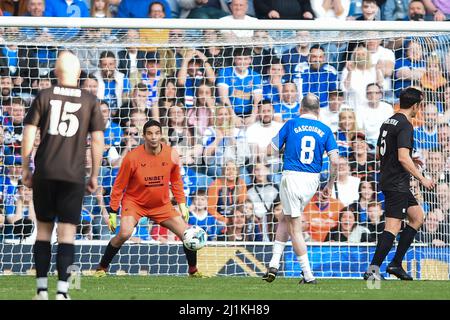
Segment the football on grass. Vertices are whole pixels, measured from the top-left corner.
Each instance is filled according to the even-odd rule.
[[[195,226],[189,226],[185,231],[183,235],[183,242],[185,247],[190,250],[195,251],[199,250],[205,246],[207,241],[207,237],[206,233],[203,229],[199,227],[194,225]]]

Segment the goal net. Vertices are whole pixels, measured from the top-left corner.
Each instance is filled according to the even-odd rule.
[[[384,225],[384,197],[379,188],[379,165],[375,157],[379,126],[398,110],[399,91],[409,86],[421,87],[426,97],[414,121],[414,156],[421,160],[423,173],[437,182],[435,190],[426,190],[413,178],[411,188],[425,212],[425,221],[404,261],[405,269],[419,279],[449,279],[450,269],[450,85],[450,35],[442,24],[412,23],[340,23],[333,25],[302,21],[231,23],[207,20],[75,19],[71,23],[57,18],[37,20],[2,19],[0,33],[0,101],[1,105],[0,150],[1,157],[0,274],[33,274],[33,245],[36,235],[32,192],[22,185],[20,150],[24,116],[38,91],[56,83],[55,62],[60,51],[69,50],[78,56],[82,67],[80,86],[96,95],[106,124],[104,150],[98,192],[85,195],[77,233],[75,263],[85,275],[95,270],[111,235],[106,219],[112,187],[124,156],[143,142],[142,127],[149,118],[162,123],[164,141],[177,150],[180,155],[185,193],[191,213],[189,223],[201,226],[208,233],[208,245],[197,253],[199,269],[206,274],[261,276],[270,260],[275,233],[283,210],[279,195],[283,157],[266,155],[267,146],[285,122],[299,116],[300,99],[310,92],[320,99],[320,118],[335,134],[339,149],[339,173],[329,202],[319,202],[320,187],[302,214],[303,234],[308,242],[308,253],[314,274],[319,277],[360,277],[367,268]],[[108,272],[116,274],[184,275],[188,270],[181,242],[173,233],[143,217],[129,240],[121,249]],[[280,275],[300,276],[300,266],[289,242],[282,257]],[[321,188],[328,179],[328,161],[325,157],[321,174]],[[90,171],[89,145],[87,141],[86,172]],[[395,245],[387,260],[392,260]],[[51,270],[56,270],[53,258]]]

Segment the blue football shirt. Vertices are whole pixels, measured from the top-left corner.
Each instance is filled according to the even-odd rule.
[[[287,121],[276,136],[272,140],[272,147],[278,151],[285,147],[283,158],[283,170],[287,170],[303,172],[317,173],[321,173],[324,152],[330,153],[333,152],[338,152],[338,147],[334,136],[330,128],[318,120],[314,116],[308,115],[302,115],[301,117],[293,119]]]
[[[227,67],[220,70],[216,84],[219,86],[223,85],[227,87],[230,100],[235,112],[238,116],[250,114],[253,108],[253,94],[258,93],[262,94],[262,80],[260,75],[250,69],[243,75],[237,74],[234,67]]]

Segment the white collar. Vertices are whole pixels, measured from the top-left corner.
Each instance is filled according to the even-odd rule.
[[[304,114],[299,117],[304,118],[305,118],[309,119],[318,120],[318,117],[312,114]]]

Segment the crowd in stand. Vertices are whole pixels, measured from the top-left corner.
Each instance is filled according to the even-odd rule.
[[[273,241],[282,207],[278,192],[283,162],[279,156],[266,156],[267,146],[286,121],[299,116],[301,98],[309,92],[318,95],[321,103],[320,119],[335,133],[339,148],[339,173],[330,201],[323,203],[316,194],[302,214],[304,236],[308,241],[374,242],[384,227],[383,196],[376,186],[380,176],[375,153],[380,125],[398,109],[398,95],[401,89],[414,84],[425,92],[425,102],[415,121],[415,155],[423,159],[425,174],[437,182],[437,188],[433,192],[422,190],[414,180],[411,186],[427,212],[426,222],[416,240],[439,246],[450,244],[450,40],[448,36],[371,39],[370,32],[364,40],[315,43],[305,30],[290,34],[299,44],[290,46],[270,46],[270,39],[278,34],[266,31],[227,31],[205,30],[200,34],[206,45],[199,47],[174,47],[152,48],[157,42],[180,43],[188,33],[183,30],[121,30],[126,43],[141,43],[142,47],[113,45],[117,35],[114,30],[90,29],[1,28],[0,38],[9,39],[15,34],[43,42],[63,40],[65,46],[79,57],[83,70],[80,80],[80,87],[97,96],[106,126],[104,155],[97,193],[85,196],[78,233],[78,239],[109,239],[111,235],[107,226],[109,195],[123,158],[132,149],[142,143],[142,127],[149,118],[162,122],[165,141],[179,152],[186,195],[189,200],[191,215],[189,222],[206,229],[209,241]],[[214,0],[71,0],[7,0],[0,3],[0,15],[80,17],[236,19],[415,20],[445,20],[450,17],[448,0],[294,0]],[[31,46],[9,44],[7,40],[0,48],[0,205],[0,239],[17,238],[19,233],[30,233],[35,218],[31,190],[22,185],[20,149],[24,115],[38,92],[55,84],[54,65],[62,46],[35,45]],[[132,240],[138,242],[144,240],[169,241],[177,238],[165,229],[144,218],[139,222]],[[108,49],[77,47],[75,43],[83,40],[109,44]],[[248,46],[217,46],[217,42],[225,42],[234,38],[247,39]],[[328,164],[324,161],[321,181],[327,180]],[[87,149],[86,159],[88,175],[91,159]]]

